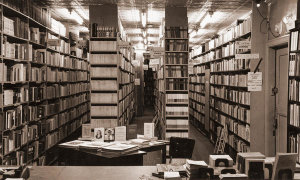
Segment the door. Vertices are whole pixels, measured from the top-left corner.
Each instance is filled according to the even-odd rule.
[[[276,74],[275,83],[278,90],[277,94],[275,96],[275,121],[277,127],[276,132],[276,153],[279,152],[287,152],[287,124],[288,92],[288,59],[288,49],[286,46],[285,48],[277,49],[276,52]]]

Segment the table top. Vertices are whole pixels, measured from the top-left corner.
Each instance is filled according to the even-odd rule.
[[[156,166],[34,166],[30,168],[30,176],[29,180],[81,180],[85,179],[94,180],[98,179],[105,180],[113,180],[117,179],[124,180],[146,180],[146,178],[139,178],[144,176],[147,177],[151,177],[152,180],[159,179],[150,175],[154,172],[156,172]]]

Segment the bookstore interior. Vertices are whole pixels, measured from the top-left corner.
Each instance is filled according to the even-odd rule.
[[[300,0],[76,0],[0,0],[0,180],[54,180],[111,179],[132,180],[179,179],[263,180],[300,179]]]

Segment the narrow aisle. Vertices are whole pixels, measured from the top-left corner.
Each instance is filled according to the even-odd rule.
[[[144,123],[147,123],[152,122],[153,119],[155,114],[154,108],[149,106],[146,106],[144,109],[144,114],[143,116],[135,117],[135,118],[132,122],[131,124],[137,124],[137,134],[144,134]]]
[[[190,123],[189,134],[189,138],[194,139],[195,139],[195,145],[192,159],[195,160],[203,160],[208,163],[210,153],[211,154],[213,154],[214,148],[213,144],[210,142],[208,138],[201,133],[191,124]],[[132,124],[137,124],[137,133],[139,134],[143,134],[144,132],[144,123],[148,122],[152,122],[154,115],[155,112],[154,111],[153,107],[145,107],[144,111],[144,115],[139,117],[135,117],[134,122],[133,120]]]
[[[189,138],[194,139],[195,139],[195,145],[192,158],[194,160],[204,160],[207,164],[209,161],[209,155],[214,153],[214,147],[213,145],[206,136],[201,133],[190,123],[189,126],[190,126],[189,131]]]

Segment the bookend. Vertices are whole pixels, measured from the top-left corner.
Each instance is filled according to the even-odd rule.
[[[199,178],[204,178],[213,179],[214,175],[214,169],[212,168],[199,168]]]
[[[292,178],[293,174],[293,171],[290,169],[280,169],[278,173],[278,180],[293,179],[293,176]]]
[[[216,159],[215,163],[215,167],[229,167],[229,164],[228,159],[220,158],[221,159]]]

